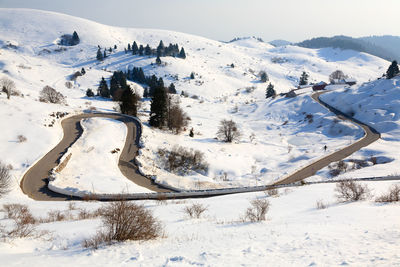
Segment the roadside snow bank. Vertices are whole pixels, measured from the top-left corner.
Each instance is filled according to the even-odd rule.
[[[52,190],[66,194],[82,195],[93,193],[102,194],[135,193],[147,193],[152,191],[137,185],[127,179],[120,171],[118,167],[119,156],[124,146],[125,140],[127,133],[127,129],[124,123],[115,120],[104,118],[90,118],[82,121],[81,124],[84,130],[83,134],[72,147],[68,149],[67,155],[72,155],[64,169],[59,173],[55,173],[55,179],[48,184]],[[64,156],[61,162],[64,162]]]

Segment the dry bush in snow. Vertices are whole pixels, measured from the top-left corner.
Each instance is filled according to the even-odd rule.
[[[243,219],[243,221],[257,222],[266,220],[266,215],[269,209],[270,204],[268,200],[264,199],[255,199],[250,202],[251,206],[247,209]]]
[[[70,81],[66,81],[68,82],[65,82],[65,87],[69,89],[70,89],[74,86],[73,85]]]
[[[65,98],[61,93],[57,91],[53,88],[49,86],[45,86],[40,92],[39,101],[47,103],[61,104],[65,103]]]
[[[0,79],[0,86],[1,90],[7,94],[7,98],[10,99],[10,97],[16,89],[16,86],[14,82],[10,79],[6,77],[4,77]]]
[[[22,143],[27,141],[27,138],[23,135],[18,135],[17,138],[19,143]]]
[[[224,119],[220,123],[217,134],[217,137],[225,142],[227,142],[231,143],[231,142],[239,140],[239,139],[241,135],[240,131],[236,123],[232,120],[228,120]]]
[[[206,173],[208,170],[208,163],[204,160],[204,155],[201,151],[190,149],[185,148],[180,146],[174,146],[170,152],[165,149],[158,149],[158,153],[161,158],[166,169],[177,174],[183,175],[187,174],[191,171],[201,172]]]
[[[12,237],[27,237],[35,234],[35,225],[37,221],[33,216],[26,205],[16,204],[4,204],[3,208],[6,214],[6,217],[14,221],[14,227],[10,232],[6,232],[7,236]]]
[[[184,207],[183,212],[189,216],[191,218],[200,218],[201,214],[207,210],[208,208],[205,206],[199,203],[193,203],[192,205],[188,205]]]
[[[340,201],[356,201],[363,200],[369,197],[370,195],[370,191],[367,185],[363,185],[354,181],[350,180],[345,181],[337,182],[335,190],[337,194],[336,195],[337,199]]]
[[[326,204],[321,200],[317,200],[316,204],[316,208],[319,209],[325,209],[327,208],[327,204]]]
[[[388,193],[384,194],[374,200],[377,202],[399,202],[400,200],[400,185],[396,184],[391,186]]]
[[[175,131],[176,134],[179,134],[182,130],[183,128],[187,126],[190,119],[188,116],[181,108],[178,104],[173,104],[169,109],[167,123],[169,129]]]
[[[83,242],[83,247],[88,247],[97,248],[100,243],[111,243],[112,241],[141,240],[147,240],[154,239],[160,236],[162,232],[162,225],[153,215],[150,211],[146,210],[143,206],[130,202],[124,201],[115,201],[117,202],[112,202],[101,208],[100,212],[103,224],[103,229],[97,233],[94,237]]]
[[[11,183],[11,177],[9,173],[9,168],[0,161],[0,197],[1,197],[10,191]]]
[[[279,192],[277,188],[270,188],[268,189],[267,189],[265,193],[269,196],[272,197],[277,197],[279,196]]]

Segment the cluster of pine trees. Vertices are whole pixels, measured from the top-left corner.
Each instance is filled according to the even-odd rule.
[[[151,103],[149,124],[153,127],[163,128],[166,127],[173,131],[177,134],[186,126],[187,126],[190,119],[187,115],[181,108],[178,101],[168,94],[169,89],[163,86],[163,84],[159,81],[153,88],[154,91],[152,96]]]
[[[164,57],[169,56],[176,57],[184,59],[186,58],[186,53],[183,47],[179,49],[178,44],[173,44],[171,43],[167,46],[165,46],[162,39],[157,47],[158,48],[152,48],[148,43],[146,46],[138,45],[136,41],[133,42],[131,46],[130,42],[127,47],[128,48],[124,48],[125,53],[131,53],[132,55],[147,56],[157,56],[156,63],[161,65],[161,61],[160,57]],[[107,48],[102,51],[100,46],[98,46],[97,54],[96,59],[100,61],[104,60],[107,56]],[[108,49],[111,54],[112,50],[111,47]],[[116,45],[114,45],[114,49],[118,49]]]
[[[162,40],[161,40],[159,44],[155,49],[149,46],[149,43],[145,46],[141,45],[138,46],[137,42],[135,40],[132,44],[128,44],[127,48],[125,48],[125,53],[130,53],[133,55],[137,55],[142,56],[144,55],[149,56],[153,56],[162,57],[169,56],[176,57],[184,59],[186,58],[186,54],[184,48],[179,49],[179,48],[178,44],[171,44],[171,43],[167,46],[165,46]]]
[[[130,80],[139,83],[148,85],[148,89],[146,87],[144,92],[143,97],[149,97],[153,96],[156,86],[160,86],[164,87],[164,83],[162,77],[158,78],[154,75],[149,76],[145,76],[143,69],[139,67],[135,67],[131,70],[126,71],[126,78]],[[171,83],[168,88],[167,92],[172,94],[176,94],[175,84]]]
[[[137,116],[137,110],[138,102],[140,98],[130,87],[127,83],[127,79],[125,74],[121,71],[115,71],[112,76],[110,82],[110,87],[108,87],[107,81],[102,77],[97,93],[100,96],[106,98],[111,98],[115,101],[120,101],[120,107],[121,113],[130,115]],[[93,92],[89,92],[88,96],[93,96]]]

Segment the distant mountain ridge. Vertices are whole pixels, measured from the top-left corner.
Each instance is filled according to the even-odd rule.
[[[400,36],[397,36],[386,35],[382,36],[374,36],[364,37],[358,38],[364,41],[368,42],[377,46],[385,49],[396,56],[396,60],[400,61]]]
[[[400,53],[395,51],[392,44],[393,43],[397,44],[397,47],[400,43],[400,36],[398,39],[394,39],[390,44],[386,43],[385,38],[381,37],[371,37],[355,38],[339,35],[341,36],[327,37],[319,37],[306,40],[296,44],[298,46],[308,48],[324,48],[328,47],[339,48],[344,50],[349,49],[374,55],[389,61],[396,60],[400,60]]]

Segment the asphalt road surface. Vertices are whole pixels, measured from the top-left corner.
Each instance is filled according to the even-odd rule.
[[[344,159],[362,148],[367,146],[372,143],[376,141],[380,138],[380,133],[371,127],[347,115],[325,103],[320,100],[319,97],[321,94],[326,93],[326,91],[323,91],[312,94],[313,99],[337,115],[338,119],[347,120],[362,127],[365,132],[364,137],[359,140],[351,145],[346,147],[323,158],[305,167],[285,178],[273,184],[276,185],[287,184],[297,182],[314,175],[317,171],[327,166],[331,163],[339,161]]]
[[[138,185],[149,189],[156,192],[169,192],[170,190],[161,187],[155,184],[149,179],[138,173],[137,167],[134,162],[138,149],[137,145],[141,134],[141,126],[135,119],[118,114],[100,113],[88,113],[74,116],[67,118],[62,121],[62,126],[64,133],[63,139],[57,145],[26,172],[21,182],[21,187],[24,193],[35,200],[46,201],[57,201],[78,199],[79,198],[63,195],[49,190],[47,186],[49,173],[52,169],[58,165],[58,161],[67,150],[81,135],[83,131],[80,122],[83,118],[101,117],[113,119],[124,122],[128,129],[127,138],[119,160],[119,167],[124,176]]]

